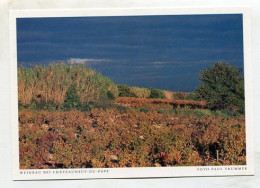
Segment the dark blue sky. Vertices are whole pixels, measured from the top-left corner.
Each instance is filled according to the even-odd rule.
[[[83,63],[91,67],[109,77],[117,83],[143,87],[151,87],[175,91],[192,91],[200,84],[198,77],[200,70],[208,67],[219,61],[227,62],[238,67],[243,67],[243,35],[242,14],[231,15],[184,15],[162,16],[132,16],[92,17],[58,18],[17,18],[17,41],[18,63],[23,62],[24,65],[39,63],[46,64],[55,61],[69,61],[72,63]]]

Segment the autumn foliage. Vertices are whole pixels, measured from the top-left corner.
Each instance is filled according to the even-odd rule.
[[[34,69],[20,68],[18,74],[18,86],[19,102],[23,106],[19,110],[19,155],[20,169],[84,168],[147,167],[188,166],[223,165],[246,165],[245,117],[243,113],[232,116],[220,111],[213,111],[207,108],[207,101],[198,101],[192,94],[180,93],[176,94],[175,99],[171,98],[171,92],[166,92],[165,99],[159,98],[150,98],[151,93],[143,88],[131,88],[123,91],[136,93],[135,97],[117,97],[118,93],[117,86],[109,79],[90,70],[80,67],[71,67],[67,65],[51,65],[47,67],[35,67]],[[51,103],[57,106],[53,109],[38,108],[40,103],[46,106]],[[33,103],[37,104],[35,108],[30,107]]]
[[[164,166],[211,165],[237,165],[246,163],[245,142],[245,130],[244,115],[234,118],[226,117],[228,118],[208,116],[199,117],[182,114],[173,116],[170,114],[161,114],[155,111],[149,112],[137,112],[133,109],[125,113],[121,113],[114,109],[107,110],[95,109],[90,112],[71,111],[67,112],[51,112],[45,111],[33,112],[29,110],[24,110],[19,113],[19,131],[20,165],[20,169],[63,168],[104,167],[141,167]]]

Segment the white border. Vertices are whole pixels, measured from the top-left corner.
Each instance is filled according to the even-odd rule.
[[[9,10],[10,52],[11,97],[11,112],[13,164],[13,180],[61,179],[76,179],[99,178],[132,178],[137,177],[141,178],[148,177],[168,177],[191,176],[216,176],[239,175],[254,175],[254,161],[253,138],[253,119],[252,84],[251,52],[250,23],[250,9],[247,7],[204,7],[202,8],[142,8],[128,9],[124,8],[112,9],[80,9],[74,10],[70,9],[66,10]],[[203,14],[234,14],[236,13],[243,14],[244,55],[245,92],[246,116],[246,157],[247,165],[241,166],[214,166],[192,167],[152,167],[130,168],[110,168],[106,169],[98,168],[77,169],[33,170],[19,170],[19,161],[18,108],[17,74],[17,60],[16,27],[16,18],[47,17],[74,17],[97,16],[114,16],[159,15],[180,15]],[[100,170],[108,170],[108,173],[100,173]],[[233,168],[241,168],[244,170],[236,170]],[[19,174],[22,172],[26,172],[26,174]],[[31,174],[34,172],[39,174]],[[76,170],[81,172],[75,172]]]

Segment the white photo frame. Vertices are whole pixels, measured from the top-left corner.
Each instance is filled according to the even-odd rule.
[[[138,178],[161,177],[205,176],[220,176],[243,175],[254,175],[254,160],[253,137],[253,112],[252,108],[253,104],[252,98],[251,53],[250,20],[250,9],[246,7],[239,7],[235,8],[231,7],[205,7],[203,8],[151,8],[129,9],[84,9],[52,10],[10,10],[10,21],[10,53],[11,87],[11,111],[12,129],[13,175],[13,180],[31,180],[54,179],[78,179],[101,178]],[[244,64],[245,91],[246,140],[246,165],[238,166],[212,166],[168,167],[158,167],[104,168],[61,169],[37,169],[19,170],[19,157],[18,112],[18,100],[17,77],[17,46],[16,19],[19,18],[56,17],[74,17],[97,16],[128,16],[161,15],[192,15],[195,14],[243,14]]]

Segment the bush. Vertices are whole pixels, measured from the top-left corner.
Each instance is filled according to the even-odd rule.
[[[114,100],[115,98],[114,94],[110,91],[107,91],[107,96],[108,100]]]
[[[196,94],[194,93],[190,93],[184,96],[184,100],[198,100],[198,98]]]
[[[77,93],[75,86],[71,86],[67,92],[66,95],[65,100],[63,106],[65,110],[78,109],[81,107],[80,97]]]
[[[130,87],[130,92],[134,93],[138,98],[148,98],[150,95],[150,90],[147,88],[132,87]]]
[[[119,92],[118,96],[121,97],[136,97],[138,96],[134,93],[130,91],[130,87],[126,85],[118,85],[118,92]]]
[[[173,94],[173,99],[180,100],[184,100],[185,98],[185,94],[181,92],[178,92]]]
[[[232,111],[237,111],[243,114],[244,110],[244,80],[241,74],[242,70],[237,70],[236,67],[230,65],[226,63],[219,62],[213,66],[206,69],[202,71],[199,77],[202,83],[203,84],[196,89],[196,95],[202,99],[207,100],[209,109],[216,110],[228,109]]]
[[[156,88],[151,88],[150,90],[151,92],[149,98],[162,98],[162,99],[166,98],[164,92],[162,90],[154,89]]]

